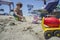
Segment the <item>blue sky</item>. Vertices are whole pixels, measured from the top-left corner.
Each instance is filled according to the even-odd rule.
[[[28,10],[27,5],[30,4],[34,5],[33,9],[31,10],[40,9],[41,9],[44,4],[43,5],[43,1],[39,0],[41,1],[33,0],[7,0],[5,1],[10,1],[14,2],[14,7],[15,9],[16,5],[17,2],[21,2],[23,5],[22,9],[24,16],[26,16],[30,15],[28,12]],[[5,12],[9,11],[8,6],[3,6],[0,8],[5,8],[6,11]]]

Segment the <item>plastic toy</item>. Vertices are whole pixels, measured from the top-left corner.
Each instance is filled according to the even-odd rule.
[[[59,11],[54,12],[54,9],[56,9],[57,4],[58,6],[59,0],[57,0],[57,1],[49,3],[48,4],[44,9],[46,9],[49,15],[47,16],[43,16],[42,21],[42,28],[44,32],[44,35],[45,39],[48,39],[54,36],[59,37],[60,37],[60,21],[59,17],[57,18],[58,15],[55,15],[54,17],[53,13],[60,13]]]
[[[51,16],[43,17],[42,20],[42,26],[44,33],[45,39],[48,39],[54,36],[59,37],[60,37],[60,19],[57,18],[50,15]]]
[[[31,23],[38,24],[40,23],[38,21],[39,19],[37,15],[34,15],[33,20],[33,22]]]

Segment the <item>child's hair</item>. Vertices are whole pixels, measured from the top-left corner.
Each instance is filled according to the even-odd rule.
[[[19,2],[15,5],[20,6],[20,8],[21,8],[23,4]]]

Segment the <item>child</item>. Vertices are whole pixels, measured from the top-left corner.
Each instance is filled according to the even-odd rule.
[[[24,19],[22,12],[21,7],[22,9],[22,2],[21,4],[20,2],[16,4],[16,8],[14,10],[14,16],[18,19],[16,20],[22,21],[23,17]]]

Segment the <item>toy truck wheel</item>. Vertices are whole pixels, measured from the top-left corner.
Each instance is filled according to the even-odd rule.
[[[59,37],[60,37],[60,31],[55,31],[54,34],[54,36]]]
[[[44,33],[45,39],[48,39],[52,37],[53,36],[53,32],[49,31],[47,31]]]

